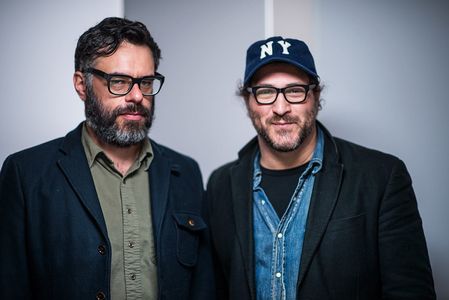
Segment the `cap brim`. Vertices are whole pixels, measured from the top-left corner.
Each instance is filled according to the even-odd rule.
[[[273,57],[275,58],[269,58],[256,64],[252,69],[251,72],[248,73],[244,79],[244,85],[247,85],[249,81],[258,70],[262,67],[270,63],[277,62],[283,62],[294,65],[311,76],[319,80],[319,76],[315,73],[301,64],[295,61],[285,58]]]

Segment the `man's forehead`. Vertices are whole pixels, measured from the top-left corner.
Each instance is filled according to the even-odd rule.
[[[129,72],[150,73],[154,73],[155,69],[154,59],[151,51],[149,47],[145,45],[136,45],[128,43],[122,43],[112,55],[97,57],[93,63],[96,68],[102,68],[103,71],[108,72],[116,72],[126,74]]]

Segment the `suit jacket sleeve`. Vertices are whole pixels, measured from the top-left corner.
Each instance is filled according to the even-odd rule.
[[[411,179],[402,161],[398,161],[392,170],[379,211],[379,253],[382,288],[382,299],[435,299],[432,276],[426,244],[423,231],[421,219],[418,212],[416,200],[412,185]]]
[[[5,162],[0,173],[0,299],[25,299],[30,298],[29,277],[26,251],[26,226],[25,221],[26,207],[23,193],[19,167],[14,163],[12,159],[8,158]]]

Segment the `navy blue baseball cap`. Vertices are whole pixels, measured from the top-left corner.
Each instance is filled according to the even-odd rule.
[[[247,51],[246,62],[246,66],[244,78],[244,85],[247,85],[257,70],[268,63],[277,62],[285,62],[293,65],[305,72],[317,81],[320,79],[316,71],[313,57],[309,50],[308,46],[301,40],[286,38],[280,36],[276,36],[263,40],[257,41],[250,46]]]

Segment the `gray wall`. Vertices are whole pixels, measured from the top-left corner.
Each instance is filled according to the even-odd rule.
[[[0,3],[0,64],[1,68],[0,81],[1,100],[0,113],[0,166],[8,154],[66,134],[68,130],[72,129],[84,118],[83,105],[74,90],[72,80],[74,69],[73,58],[77,40],[80,34],[107,16],[123,16],[123,0],[80,0],[76,1],[66,0],[53,1],[49,0],[30,1],[24,0],[2,1]]]
[[[255,39],[264,38],[264,9],[263,2],[256,0],[241,0],[219,1],[202,0],[186,1],[173,0],[157,1],[133,0],[125,2],[125,16],[131,19],[138,19],[146,23],[162,51],[162,59],[159,70],[166,78],[163,89],[156,97],[156,119],[149,135],[157,141],[198,159],[205,181],[213,169],[219,165],[237,157],[236,151],[254,135],[251,124],[247,120],[245,108],[240,99],[235,95],[238,79],[242,77],[247,45]]]

